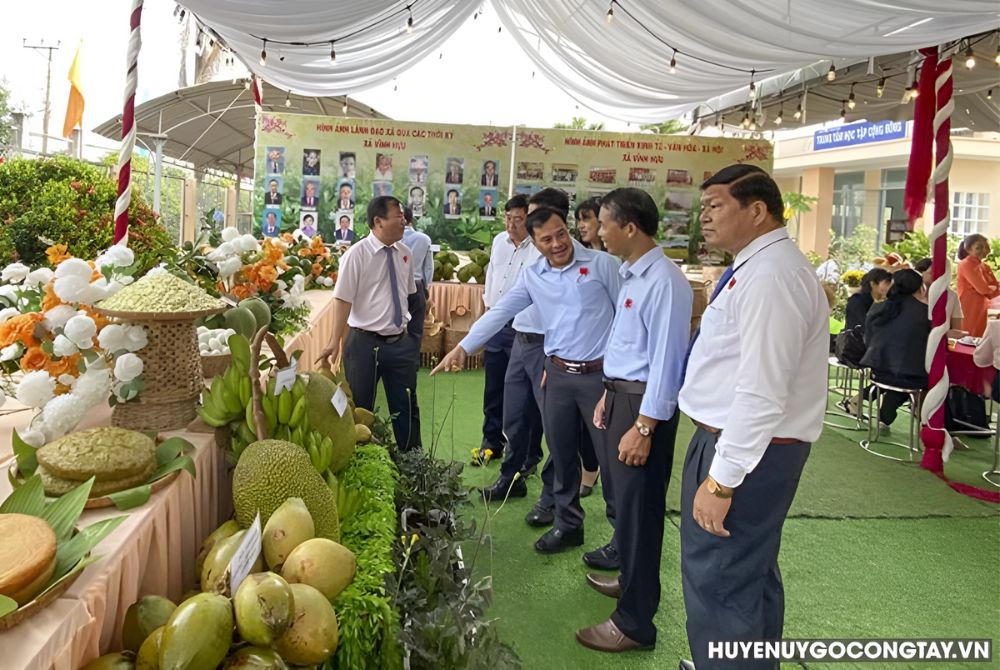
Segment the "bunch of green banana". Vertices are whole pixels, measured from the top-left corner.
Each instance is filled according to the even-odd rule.
[[[366,499],[357,489],[349,488],[341,484],[335,475],[331,472],[327,471],[324,476],[328,486],[332,490],[337,501],[337,509],[339,518],[342,524],[359,512]]]
[[[333,444],[332,439],[328,436],[324,436],[315,431],[309,430],[305,435],[303,446],[309,454],[312,464],[317,471],[322,474],[328,470],[333,457]]]
[[[266,391],[262,397],[262,405],[269,433],[272,437],[289,441],[302,445],[305,433],[308,429],[305,423],[306,413],[305,382],[302,377],[298,376],[291,389],[283,389],[279,395],[275,396],[275,378],[271,377],[268,382]],[[283,432],[282,427],[288,430]],[[301,430],[296,434],[297,428]]]
[[[210,388],[202,393],[202,406],[199,410],[199,415],[206,424],[213,427],[221,427],[241,417],[251,404],[251,383],[249,375],[250,359],[249,341],[241,335],[233,334],[228,341],[232,362],[223,375],[213,378]]]

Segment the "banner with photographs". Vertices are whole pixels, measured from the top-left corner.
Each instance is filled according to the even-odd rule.
[[[698,185],[723,166],[740,161],[771,169],[772,147],[767,141],[552,129],[505,128],[263,113],[258,120],[255,205],[256,234],[271,235],[298,230],[309,237],[319,231],[326,241],[349,244],[367,233],[366,206],[373,197],[391,194],[410,207],[418,224],[435,241],[462,250],[488,245],[493,236],[503,228],[503,206],[511,193],[532,194],[549,185],[564,190],[571,199],[571,211],[586,199],[600,197],[621,185],[641,188],[651,194],[663,216],[663,243],[671,257],[688,258],[690,225],[697,215]]]

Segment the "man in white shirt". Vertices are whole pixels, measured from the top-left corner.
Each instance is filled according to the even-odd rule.
[[[408,296],[416,291],[411,249],[402,243],[405,219],[400,201],[390,196],[373,198],[366,209],[371,234],[349,248],[340,261],[337,284],[334,289],[334,325],[330,343],[317,361],[336,372],[343,361],[347,381],[351,385],[356,406],[373,410],[378,379],[382,381],[397,443],[402,451],[421,447],[419,419],[411,409],[416,390],[416,368],[414,361],[420,344],[407,334]]]
[[[689,643],[697,670],[720,667],[707,656],[710,640],[777,640],[783,636],[784,594],[777,562],[782,528],[812,443],[821,435],[827,398],[828,302],[811,265],[789,237],[784,225],[781,192],[771,177],[753,165],[731,165],[702,184],[701,230],[708,244],[735,256],[702,318],[700,330],[693,341],[678,404],[698,427],[688,448],[682,479],[681,512],[682,575]],[[778,668],[778,662],[741,661],[739,668]]]

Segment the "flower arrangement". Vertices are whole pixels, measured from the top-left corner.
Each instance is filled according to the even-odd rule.
[[[110,323],[91,308],[94,304],[112,295],[133,281],[137,268],[133,252],[125,246],[113,245],[93,261],[70,257],[65,245],[51,244],[45,253],[51,267],[31,268],[21,263],[11,263],[0,274],[0,404],[11,394],[22,404],[40,411],[33,418],[30,429],[20,436],[26,443],[38,447],[71,431],[90,409],[107,398],[112,404],[135,399],[142,387],[143,362],[135,353],[147,345],[147,335],[141,326]]]
[[[861,282],[865,274],[863,270],[849,270],[842,273],[840,278],[843,283],[852,288],[856,288],[861,286]]]

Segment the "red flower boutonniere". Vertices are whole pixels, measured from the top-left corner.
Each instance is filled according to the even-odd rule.
[[[404,263],[408,262],[408,256],[403,255],[403,261]]]
[[[631,309],[633,306],[633,301],[631,298],[627,298],[624,303],[624,307],[627,309]]]
[[[728,289],[730,290],[735,286],[736,282],[736,278],[732,278],[728,284]]]
[[[589,270],[586,266],[579,268],[579,275],[577,281],[578,284],[585,279],[589,274]]]

